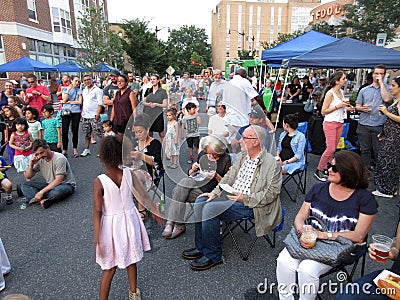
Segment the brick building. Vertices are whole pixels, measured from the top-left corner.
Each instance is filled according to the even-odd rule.
[[[289,33],[304,29],[310,23],[310,13],[312,9],[320,4],[322,0],[249,0],[245,1],[241,0],[222,0],[217,5],[215,9],[212,13],[212,52],[213,66],[223,70],[226,59],[237,59],[239,50],[247,50],[251,51],[256,50],[256,56],[261,57],[262,46],[259,44],[264,41],[271,42],[277,38],[278,33]]]
[[[89,6],[97,5],[103,7],[104,12],[107,13],[107,0],[0,0],[0,64],[14,60],[23,56],[29,56],[29,57],[51,65],[55,65],[68,60],[75,60],[81,53],[77,40],[77,31],[79,27],[79,22],[78,18],[81,12]],[[19,79],[21,73],[0,73],[0,86],[2,86],[5,79]]]

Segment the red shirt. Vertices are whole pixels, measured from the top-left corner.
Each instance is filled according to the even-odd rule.
[[[62,92],[62,88],[65,87],[67,87],[71,84],[69,83],[63,83],[65,84],[60,84],[58,88],[57,92]],[[62,100],[62,93],[58,96],[58,100]]]
[[[46,96],[50,96],[50,93],[47,87],[38,85],[37,86],[33,88],[31,87],[26,90],[26,93],[27,95],[32,94],[32,96],[33,97],[28,97],[29,102],[29,106],[35,108],[39,111],[39,115],[40,117],[42,116],[41,109],[43,105],[47,104],[49,103],[40,96],[41,95],[33,94],[32,93],[34,90]]]

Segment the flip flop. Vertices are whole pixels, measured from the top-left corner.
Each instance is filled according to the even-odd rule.
[[[148,215],[146,214],[148,213],[147,209],[143,209],[145,210],[139,210],[139,212],[141,216],[143,222],[147,220]]]
[[[166,226],[162,233],[162,237],[167,238],[169,238],[172,234],[172,232],[174,228],[174,224],[171,222],[167,222]]]

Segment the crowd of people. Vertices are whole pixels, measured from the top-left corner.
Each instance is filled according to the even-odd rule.
[[[269,117],[276,111],[283,96],[279,79],[273,82],[267,73],[262,87],[257,79],[247,78],[246,69],[239,68],[228,82],[223,79],[221,70],[214,69],[213,78],[191,78],[187,71],[180,80],[161,79],[159,75],[144,76],[139,84],[133,73],[123,74],[113,70],[106,85],[99,87],[90,75],[84,75],[82,84],[79,77],[64,75],[58,85],[47,87],[39,84],[36,76],[31,74],[26,77],[27,88],[17,92],[12,81],[7,81],[0,102],[3,120],[2,155],[6,148],[9,162],[0,158],[0,178],[7,205],[12,203],[12,181],[5,172],[13,165],[19,173],[23,171],[26,181],[19,187],[26,205],[38,203],[45,208],[72,195],[76,188],[76,181],[69,163],[69,130],[72,130],[72,159],[91,155],[90,146],[100,140],[98,156],[106,171],[94,180],[94,202],[93,219],[97,262],[103,270],[100,286],[100,299],[108,299],[111,283],[117,267],[126,269],[130,284],[129,299],[140,299],[136,264],[151,247],[144,224],[150,210],[156,222],[164,225],[161,236],[173,240],[186,232],[185,215],[188,202],[193,210],[195,225],[194,247],[182,251],[182,257],[191,261],[190,268],[197,271],[207,270],[222,263],[220,225],[222,221],[235,221],[245,217],[254,219],[256,235],[260,237],[269,233],[283,221],[280,195],[283,177],[306,168],[306,136],[298,129],[298,114],[283,115],[283,131],[279,136],[276,150],[272,147],[275,129]],[[315,97],[318,111],[324,118],[323,128],[326,140],[326,149],[313,176],[322,182],[311,187],[293,223],[300,236],[308,216],[315,216],[327,225],[328,231],[324,232],[316,225],[311,228],[321,240],[335,240],[340,235],[356,244],[363,243],[378,211],[375,196],[390,198],[398,191],[400,160],[398,153],[400,78],[394,78],[389,88],[384,82],[386,68],[379,64],[372,74],[373,81],[359,92],[354,106],[349,102],[342,90],[348,80],[343,70],[333,73],[328,80],[323,76],[303,76],[303,86],[297,76],[288,87],[286,99],[294,102]],[[277,281],[287,287],[294,283],[314,285],[318,291],[319,276],[333,267],[308,259],[294,259],[285,247],[277,259]],[[169,160],[165,167],[172,169],[179,167],[180,139],[185,139],[189,152],[187,174],[176,183],[164,214],[154,203],[148,193],[165,170],[163,160]],[[360,118],[357,130],[362,155],[346,150],[335,152],[349,110],[360,112]],[[2,275],[10,271],[10,264],[0,241],[0,291],[6,286]],[[200,138],[200,101],[204,101],[209,119],[207,136]],[[377,190],[371,193],[367,190],[371,170],[374,175]],[[294,299],[291,290],[280,289],[279,299]],[[80,123],[84,137],[84,151],[78,152]],[[300,299],[315,299],[317,293],[300,293]],[[177,103],[170,102],[170,94],[176,92],[182,97]],[[130,150],[128,159],[122,157],[124,147]],[[44,180],[31,180],[39,171]]]

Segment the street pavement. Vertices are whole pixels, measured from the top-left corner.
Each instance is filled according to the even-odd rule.
[[[105,170],[96,156],[97,145],[91,145],[92,155],[84,158],[74,158],[70,155],[69,160],[77,181],[77,189],[72,197],[45,210],[38,205],[29,206],[26,210],[21,210],[17,202],[18,196],[14,193],[14,204],[9,206],[2,204],[0,208],[0,234],[12,266],[12,271],[6,278],[6,289],[0,293],[0,297],[13,293],[23,293],[35,300],[54,300],[97,299],[98,295],[101,270],[95,263],[95,251],[93,243],[92,217],[93,199],[92,181]],[[258,240],[248,261],[242,261],[229,236],[223,240],[224,263],[209,270],[200,272],[192,271],[189,267],[189,262],[181,257],[181,251],[194,246],[194,224],[188,225],[186,233],[174,240],[166,240],[161,237],[162,228],[150,219],[146,225],[153,249],[145,254],[143,260],[138,263],[138,286],[141,290],[143,299],[276,299],[276,258],[284,246],[283,241],[305,196],[299,194],[297,202],[293,203],[283,192],[281,200],[287,212],[284,229],[277,234],[276,248],[272,248],[262,239]],[[378,198],[379,211],[370,233],[393,235],[398,219],[397,197],[390,199]],[[111,287],[110,299],[128,299],[129,286],[126,272],[118,269]],[[308,154],[309,165],[307,176],[307,190],[317,181],[312,174],[319,160],[319,156]],[[255,236],[254,230],[247,234],[236,230],[240,245],[246,247]],[[391,263],[379,264],[367,258],[366,273],[380,268],[389,268]],[[181,152],[181,165],[185,171],[189,166],[186,161],[189,156],[185,145]],[[23,182],[23,176],[10,169],[9,176],[14,183]],[[166,177],[167,197],[176,183]],[[323,281],[339,283],[335,274]],[[81,133],[79,147],[80,153],[83,149],[83,136]],[[329,292],[325,290],[324,299],[333,299]],[[266,293],[259,293],[256,287],[266,282],[260,289]],[[360,267],[356,273],[355,278],[359,277]],[[372,180],[370,190],[373,190]]]

